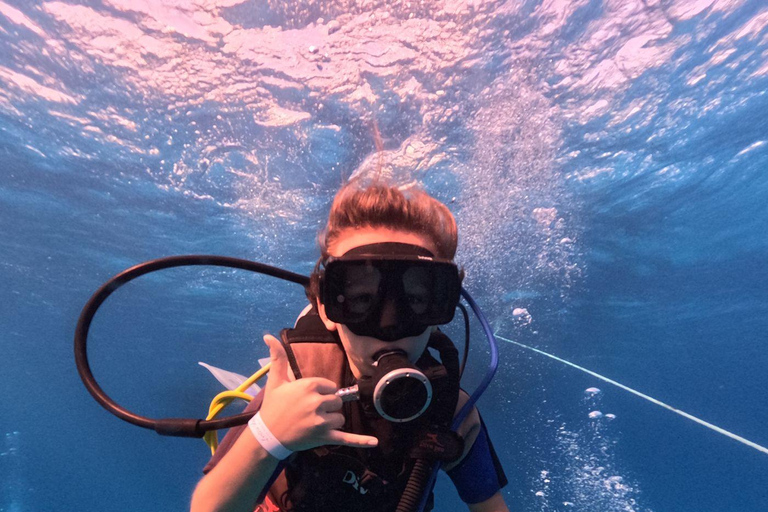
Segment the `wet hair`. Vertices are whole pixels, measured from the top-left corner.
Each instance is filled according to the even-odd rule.
[[[325,229],[320,233],[318,240],[323,258],[328,258],[330,248],[342,235],[345,230],[360,228],[381,228],[418,234],[426,237],[433,242],[437,250],[436,257],[452,260],[456,254],[458,236],[456,221],[449,209],[442,203],[415,186],[404,189],[377,181],[364,185],[355,180],[343,187],[335,196]]]

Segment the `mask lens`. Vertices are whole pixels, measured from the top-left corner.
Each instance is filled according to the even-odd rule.
[[[337,300],[341,305],[346,317],[353,318],[363,317],[371,313],[373,309],[377,307],[379,301],[382,276],[379,270],[370,265],[351,265],[343,269],[340,276],[342,284],[336,296]]]
[[[420,316],[428,312],[433,295],[434,285],[434,275],[428,268],[422,267],[410,267],[402,273],[402,282],[405,302],[410,312],[415,315]]]

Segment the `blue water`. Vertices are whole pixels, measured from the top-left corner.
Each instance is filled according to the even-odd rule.
[[[0,0],[0,351],[0,512],[184,510],[209,453],[201,440],[164,438],[121,422],[100,408],[87,394],[74,369],[72,338],[79,311],[101,282],[139,261],[175,254],[210,253],[255,259],[307,274],[316,258],[315,238],[334,193],[345,179],[376,167],[373,121],[382,134],[384,172],[399,183],[419,182],[451,208],[460,223],[459,260],[467,270],[466,286],[487,313],[498,334],[586,367],[756,443],[768,445],[768,129],[768,9],[761,0],[398,2],[260,2],[253,0],[28,2]],[[511,510],[602,512],[756,512],[768,509],[768,455],[542,355],[502,341],[500,372],[479,405],[511,482],[504,493]],[[260,337],[291,323],[304,304],[300,288],[236,271],[182,268],[133,281],[108,300],[93,322],[90,355],[97,380],[119,403],[145,416],[201,416],[220,387],[197,361],[248,374],[266,353]],[[476,325],[466,386],[479,382],[488,356]],[[464,510],[449,482],[438,482],[438,510]]]

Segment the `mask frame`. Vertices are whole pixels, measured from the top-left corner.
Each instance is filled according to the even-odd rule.
[[[329,257],[319,263],[314,276],[318,283],[318,300],[324,305],[326,316],[334,322],[347,326],[354,334],[371,337],[384,341],[393,341],[407,337],[420,335],[429,327],[449,323],[453,319],[461,291],[461,275],[454,261],[434,257],[431,252],[420,246],[391,242],[360,246],[351,250],[340,257]]]

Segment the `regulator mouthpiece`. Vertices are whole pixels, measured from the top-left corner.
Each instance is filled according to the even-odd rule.
[[[428,378],[408,360],[405,353],[398,351],[386,352],[378,358],[374,380],[376,384],[373,394],[373,403],[378,413],[387,420],[394,422],[407,422],[417,418],[423,414],[430,405],[432,397],[432,387]]]
[[[391,422],[403,423],[416,419],[424,413],[431,403],[433,391],[429,380],[424,373],[412,364],[404,351],[395,350],[384,352],[378,356],[375,366],[375,373],[370,377],[361,379],[360,384],[339,390],[336,394],[345,402],[363,398],[370,399],[379,415]]]

